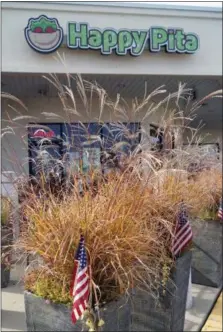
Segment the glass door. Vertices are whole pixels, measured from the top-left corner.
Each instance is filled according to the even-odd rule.
[[[63,153],[63,146],[61,138],[61,124],[30,124],[28,129],[29,161],[29,171],[30,175],[37,177],[41,174],[48,176],[50,172],[55,171],[55,166],[61,164],[62,157]]]
[[[70,169],[76,172],[82,171],[86,173],[92,168],[94,169],[96,168],[100,169],[100,164],[101,142],[101,126],[97,123],[75,123],[71,124],[63,124],[63,137],[66,142],[67,146],[67,156],[68,162]]]

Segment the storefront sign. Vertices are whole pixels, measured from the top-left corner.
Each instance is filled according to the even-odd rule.
[[[33,137],[44,138],[50,138],[55,137],[55,133],[52,130],[46,131],[42,129],[38,129],[33,133]]]
[[[95,28],[90,28],[87,23],[68,22],[67,33],[67,47],[71,49],[92,50],[100,50],[101,54],[105,55],[109,55],[114,52],[118,55],[125,55],[128,53],[133,56],[139,56],[144,50],[147,43],[149,47],[150,52],[159,52],[164,48],[166,52],[171,53],[191,54],[196,52],[199,46],[199,39],[197,35],[193,33],[185,33],[183,29],[175,28],[152,27],[148,30],[134,30],[124,29],[116,30],[109,28],[102,30]],[[26,28],[25,29],[25,36],[28,43],[34,50],[43,53],[50,53],[59,48],[63,40],[63,30],[56,18],[49,18],[42,14],[40,17],[30,19]]]
[[[53,18],[49,18],[45,15],[41,15],[40,17],[34,18],[29,19],[27,27],[25,29],[25,37],[30,47],[37,51],[41,53],[50,53],[55,51],[59,48],[62,43],[63,39],[63,30],[58,23],[57,19]]]

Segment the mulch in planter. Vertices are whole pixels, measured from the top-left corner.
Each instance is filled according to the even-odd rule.
[[[222,230],[223,224],[218,220],[204,220],[200,221],[192,220],[191,223],[194,235],[193,242],[194,243],[192,251],[192,283],[203,285],[211,287],[221,287],[222,283]]]
[[[106,322],[102,329],[104,331],[183,331],[184,325],[188,284],[191,262],[191,252],[187,252],[182,257],[177,260],[176,266],[172,273],[172,277],[167,285],[166,295],[160,295],[160,301],[156,301],[147,293],[137,289],[134,290],[130,298],[121,297],[118,301],[114,301],[106,305],[105,310],[101,310],[102,319]],[[47,304],[47,301],[28,292],[25,292],[25,305],[27,328],[28,331],[81,331],[82,327],[82,323],[78,322],[74,326],[71,320],[71,309],[65,305],[59,304]],[[85,331],[89,330],[86,327]]]

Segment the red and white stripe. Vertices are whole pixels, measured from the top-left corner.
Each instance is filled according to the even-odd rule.
[[[73,293],[72,294],[74,298],[73,300],[72,313],[72,319],[75,324],[78,319],[80,319],[87,307],[87,304],[90,292],[90,281],[88,273],[88,269],[87,267],[83,268],[85,269],[79,270],[79,261],[74,262],[77,264],[76,271],[79,271],[75,277],[73,289]]]
[[[218,210],[218,218],[220,218],[222,220],[223,219],[222,206],[220,206]]]
[[[192,239],[193,235],[191,227],[189,221],[188,221],[182,226],[178,223],[172,245],[172,254],[175,256],[177,256],[188,244]]]

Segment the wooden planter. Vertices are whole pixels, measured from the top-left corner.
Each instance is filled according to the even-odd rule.
[[[211,220],[212,221],[195,221],[194,219],[191,223],[193,229],[194,237],[193,241],[194,243],[192,254],[192,283],[213,287],[221,287],[222,283],[222,225],[219,220],[215,221]]]
[[[12,243],[13,236],[12,231],[13,230],[9,227],[3,226],[1,228],[1,254],[6,254],[4,255],[8,256],[8,260],[10,261],[10,256],[8,245],[9,247]],[[4,288],[8,286],[10,279],[10,267],[5,264],[3,259],[3,263],[1,263],[1,288]]]
[[[123,296],[117,301],[112,302],[106,305],[106,311],[101,311],[101,315],[105,322],[103,327],[103,331],[183,331],[184,327],[187,293],[191,261],[191,253],[187,252],[184,256],[178,259],[167,286],[166,296],[160,295],[160,301],[157,303],[148,293],[135,289],[130,298],[127,299]],[[71,321],[71,308],[61,304],[47,304],[45,300],[25,291],[25,306],[27,329],[29,331],[81,331],[82,326],[80,321],[74,326]]]

